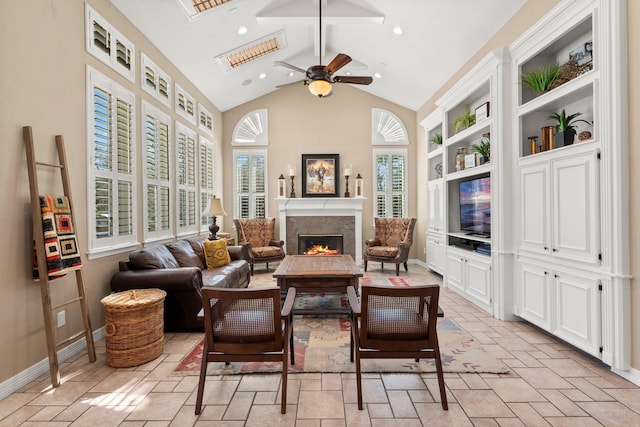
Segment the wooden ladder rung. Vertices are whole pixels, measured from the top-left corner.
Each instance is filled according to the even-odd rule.
[[[64,168],[64,165],[59,164],[55,164],[40,162],[35,162],[36,165],[43,166],[51,167],[56,168],[60,168],[60,169]]]
[[[77,333],[57,343],[56,345],[58,348],[61,347],[66,344],[74,341],[79,338],[83,336],[87,333],[87,330],[83,329]]]
[[[69,300],[58,305],[54,307],[51,308],[52,312],[54,312],[62,308],[84,299],[82,298],[84,297],[80,296],[79,297]]]

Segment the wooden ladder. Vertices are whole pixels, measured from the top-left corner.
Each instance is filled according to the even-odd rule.
[[[35,160],[32,127],[26,125],[23,129],[23,138],[25,143],[29,178],[32,216],[33,220],[33,235],[37,260],[44,321],[52,386],[57,387],[60,383],[60,377],[57,350],[63,346],[78,339],[84,334],[86,341],[88,354],[90,362],[95,362],[96,356],[88,308],[86,299],[82,269],[75,270],[77,289],[77,297],[55,306],[51,304],[50,283],[47,268],[43,230],[42,214],[38,187],[37,166],[60,169],[64,194],[68,199],[70,208],[73,214],[73,205],[63,138],[60,134],[55,137],[59,164],[42,163]],[[79,301],[84,326],[83,330],[61,341],[57,342],[54,326],[54,314],[60,309]]]

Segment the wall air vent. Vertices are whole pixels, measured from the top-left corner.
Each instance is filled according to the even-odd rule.
[[[276,33],[271,34],[262,38],[216,56],[216,59],[226,71],[236,68],[242,65],[263,57],[286,47],[286,42],[284,36],[284,30],[281,30]]]

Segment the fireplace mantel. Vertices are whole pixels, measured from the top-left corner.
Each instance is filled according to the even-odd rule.
[[[353,217],[355,221],[354,231],[355,237],[355,261],[358,265],[362,265],[362,207],[366,198],[276,198],[279,208],[279,230],[280,240],[287,241],[287,217],[311,217],[344,216]]]

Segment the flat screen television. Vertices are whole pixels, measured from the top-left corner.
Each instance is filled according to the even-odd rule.
[[[490,177],[481,177],[459,182],[460,223],[461,227],[461,231],[477,235],[489,237],[491,232],[491,182]]]

